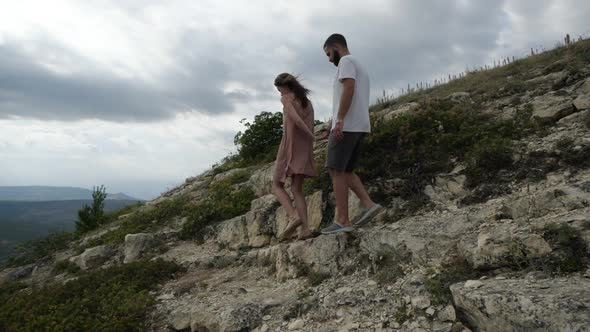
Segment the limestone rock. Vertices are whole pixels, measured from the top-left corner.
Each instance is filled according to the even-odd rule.
[[[37,265],[35,264],[28,264],[28,265],[11,268],[1,271],[0,276],[0,284],[6,282],[15,281],[30,276]]]
[[[124,263],[129,263],[135,261],[140,258],[147,251],[151,248],[154,241],[154,235],[147,233],[139,233],[137,234],[128,234],[125,236],[124,255]]]
[[[232,249],[237,249],[247,247],[249,242],[248,239],[248,233],[246,220],[245,216],[240,216],[224,221],[218,224],[216,228],[216,242],[220,244],[225,247],[228,247]]]
[[[298,319],[294,321],[290,323],[289,322],[288,329],[289,331],[293,331],[302,329],[305,325],[304,321],[302,319]]]
[[[438,319],[444,322],[449,321],[449,322],[453,322],[457,320],[455,308],[451,305],[447,305],[445,308],[438,313]]]
[[[578,110],[585,110],[590,109],[590,95],[579,95],[573,102],[573,104],[577,111]]]
[[[82,270],[86,270],[99,267],[103,264],[109,259],[117,252],[111,246],[105,245],[86,249],[81,255],[70,258],[70,261],[78,265]]]
[[[531,330],[556,331],[584,331],[590,324],[590,280],[577,277],[537,280],[534,284],[522,279],[513,280],[498,280],[492,279],[483,281],[483,286],[478,288],[469,288],[459,284],[452,285],[451,290],[455,304],[470,324],[482,331],[527,331]]]
[[[274,170],[274,163],[270,163],[254,172],[249,179],[248,182],[252,187],[254,191],[257,196],[262,196],[267,195],[272,193],[272,178]]]
[[[445,99],[448,99],[454,102],[466,102],[471,101],[471,97],[469,93],[467,92],[454,92],[446,97]]]
[[[171,312],[168,318],[169,320],[170,325],[173,329],[178,331],[185,330],[189,328],[190,328],[191,321],[191,317],[190,312],[188,312],[182,309],[178,309]]]
[[[400,107],[392,109],[393,108],[389,108],[383,111],[382,111],[381,115],[385,121],[389,121],[396,117],[413,111],[419,108],[421,106],[417,103],[413,102],[404,105]]]
[[[494,268],[498,267],[509,266],[519,259],[526,259],[539,258],[550,254],[552,250],[548,243],[539,235],[532,233],[532,230],[526,228],[516,229],[509,225],[500,225],[491,229],[482,231],[478,234],[476,247],[469,243],[473,238],[469,236],[464,236],[459,244],[460,249],[471,262],[475,268]]]
[[[573,114],[563,118],[557,122],[558,126],[566,127],[569,126],[579,125],[583,125],[584,121],[590,117],[590,110],[582,110],[584,111],[577,112]]]
[[[213,181],[217,182],[228,178],[236,174],[245,170],[246,169],[240,168],[234,168],[222,173],[220,173],[214,176]]]
[[[562,118],[571,114],[575,111],[571,102],[571,98],[548,94],[546,95],[538,96],[533,99],[533,116],[545,120],[555,122]]]

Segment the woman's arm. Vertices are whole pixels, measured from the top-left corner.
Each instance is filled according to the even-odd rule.
[[[311,138],[314,139],[314,134],[308,127],[298,114],[294,106],[292,97],[286,96],[282,96],[281,101],[284,106],[285,111],[287,116],[290,117],[293,122]]]

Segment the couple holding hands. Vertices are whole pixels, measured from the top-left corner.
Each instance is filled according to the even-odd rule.
[[[373,202],[358,176],[354,172],[358,159],[360,146],[366,134],[371,131],[369,116],[369,76],[358,60],[351,56],[344,36],[334,33],[325,41],[323,49],[330,62],[337,67],[333,88],[333,113],[331,127],[329,134],[326,163],[332,181],[336,204],[336,217],[332,225],[321,230],[321,234],[329,234],[352,231],[354,226],[363,225],[384,208],[380,205]],[[275,78],[274,85],[281,94],[281,101],[283,105],[283,136],[277,154],[272,186],[274,194],[287,213],[289,222],[280,237],[283,241],[288,238],[299,228],[298,240],[304,240],[317,235],[308,226],[306,201],[303,192],[303,182],[306,177],[318,176],[313,164],[314,120],[314,109],[308,97],[310,91],[301,85],[297,78],[287,73],[282,73]],[[353,223],[348,216],[348,194],[350,188],[359,199],[362,206],[362,213]],[[295,206],[285,189],[286,178],[291,178],[291,189]]]

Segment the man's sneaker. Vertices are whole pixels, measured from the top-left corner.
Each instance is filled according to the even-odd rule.
[[[324,234],[334,234],[344,232],[349,232],[353,231],[353,228],[349,226],[344,226],[334,223],[333,224],[321,230],[321,233]]]
[[[358,218],[354,223],[354,227],[359,227],[364,225],[367,223],[380,212],[385,208],[379,204],[375,204],[370,208],[361,210],[361,213]]]

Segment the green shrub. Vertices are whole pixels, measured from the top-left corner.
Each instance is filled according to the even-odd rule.
[[[106,222],[104,210],[104,202],[107,196],[106,188],[102,185],[94,188],[92,194],[93,202],[91,206],[86,205],[78,211],[78,220],[75,222],[76,226],[76,230],[81,233],[84,233],[89,231],[95,229]]]
[[[590,260],[588,253],[586,244],[579,231],[567,224],[549,224],[544,229],[543,236],[546,241],[552,246],[553,252],[547,263],[546,261],[543,267],[549,272],[564,273],[571,273],[585,270]]]
[[[464,257],[456,256],[451,260],[443,264],[441,273],[431,275],[425,282],[425,288],[432,296],[433,304],[438,305],[444,305],[452,301],[452,295],[449,287],[453,284],[456,283],[479,277],[480,275]]]
[[[59,274],[64,273],[75,274],[81,271],[80,267],[74,263],[71,262],[67,260],[63,260],[56,263],[55,264],[53,268],[52,273],[56,275]]]
[[[276,155],[276,151],[281,139],[283,130],[282,125],[283,121],[281,112],[272,113],[270,112],[262,112],[255,116],[253,123],[245,122],[246,129],[243,133],[238,131],[233,141],[238,148],[238,155],[245,161],[250,163],[255,162],[263,162],[272,161]]]
[[[480,183],[493,181],[500,170],[511,168],[513,162],[512,157],[512,146],[510,140],[502,138],[484,138],[473,146],[467,154],[466,157],[467,164],[466,173],[468,177],[468,185],[472,187]]]
[[[14,331],[145,331],[147,315],[155,301],[150,291],[155,290],[157,285],[171,278],[183,269],[173,263],[159,260],[137,262],[97,271],[80,277],[63,285],[55,285],[19,292],[23,285],[11,284],[0,286],[0,330],[9,332]]]
[[[525,119],[511,120],[499,120],[477,110],[478,106],[467,103],[455,103],[450,100],[422,100],[420,111],[396,117],[390,121],[377,123],[362,150],[358,172],[365,181],[373,181],[382,178],[398,178],[404,180],[405,187],[400,194],[402,198],[417,201],[422,201],[424,187],[432,182],[437,174],[450,171],[456,160],[463,161],[469,155],[473,163],[472,168],[481,171],[492,169],[496,170],[500,165],[509,166],[508,159],[510,148],[509,141],[521,137],[524,131],[516,127]],[[488,156],[489,143],[494,150],[502,152],[501,156]]]

